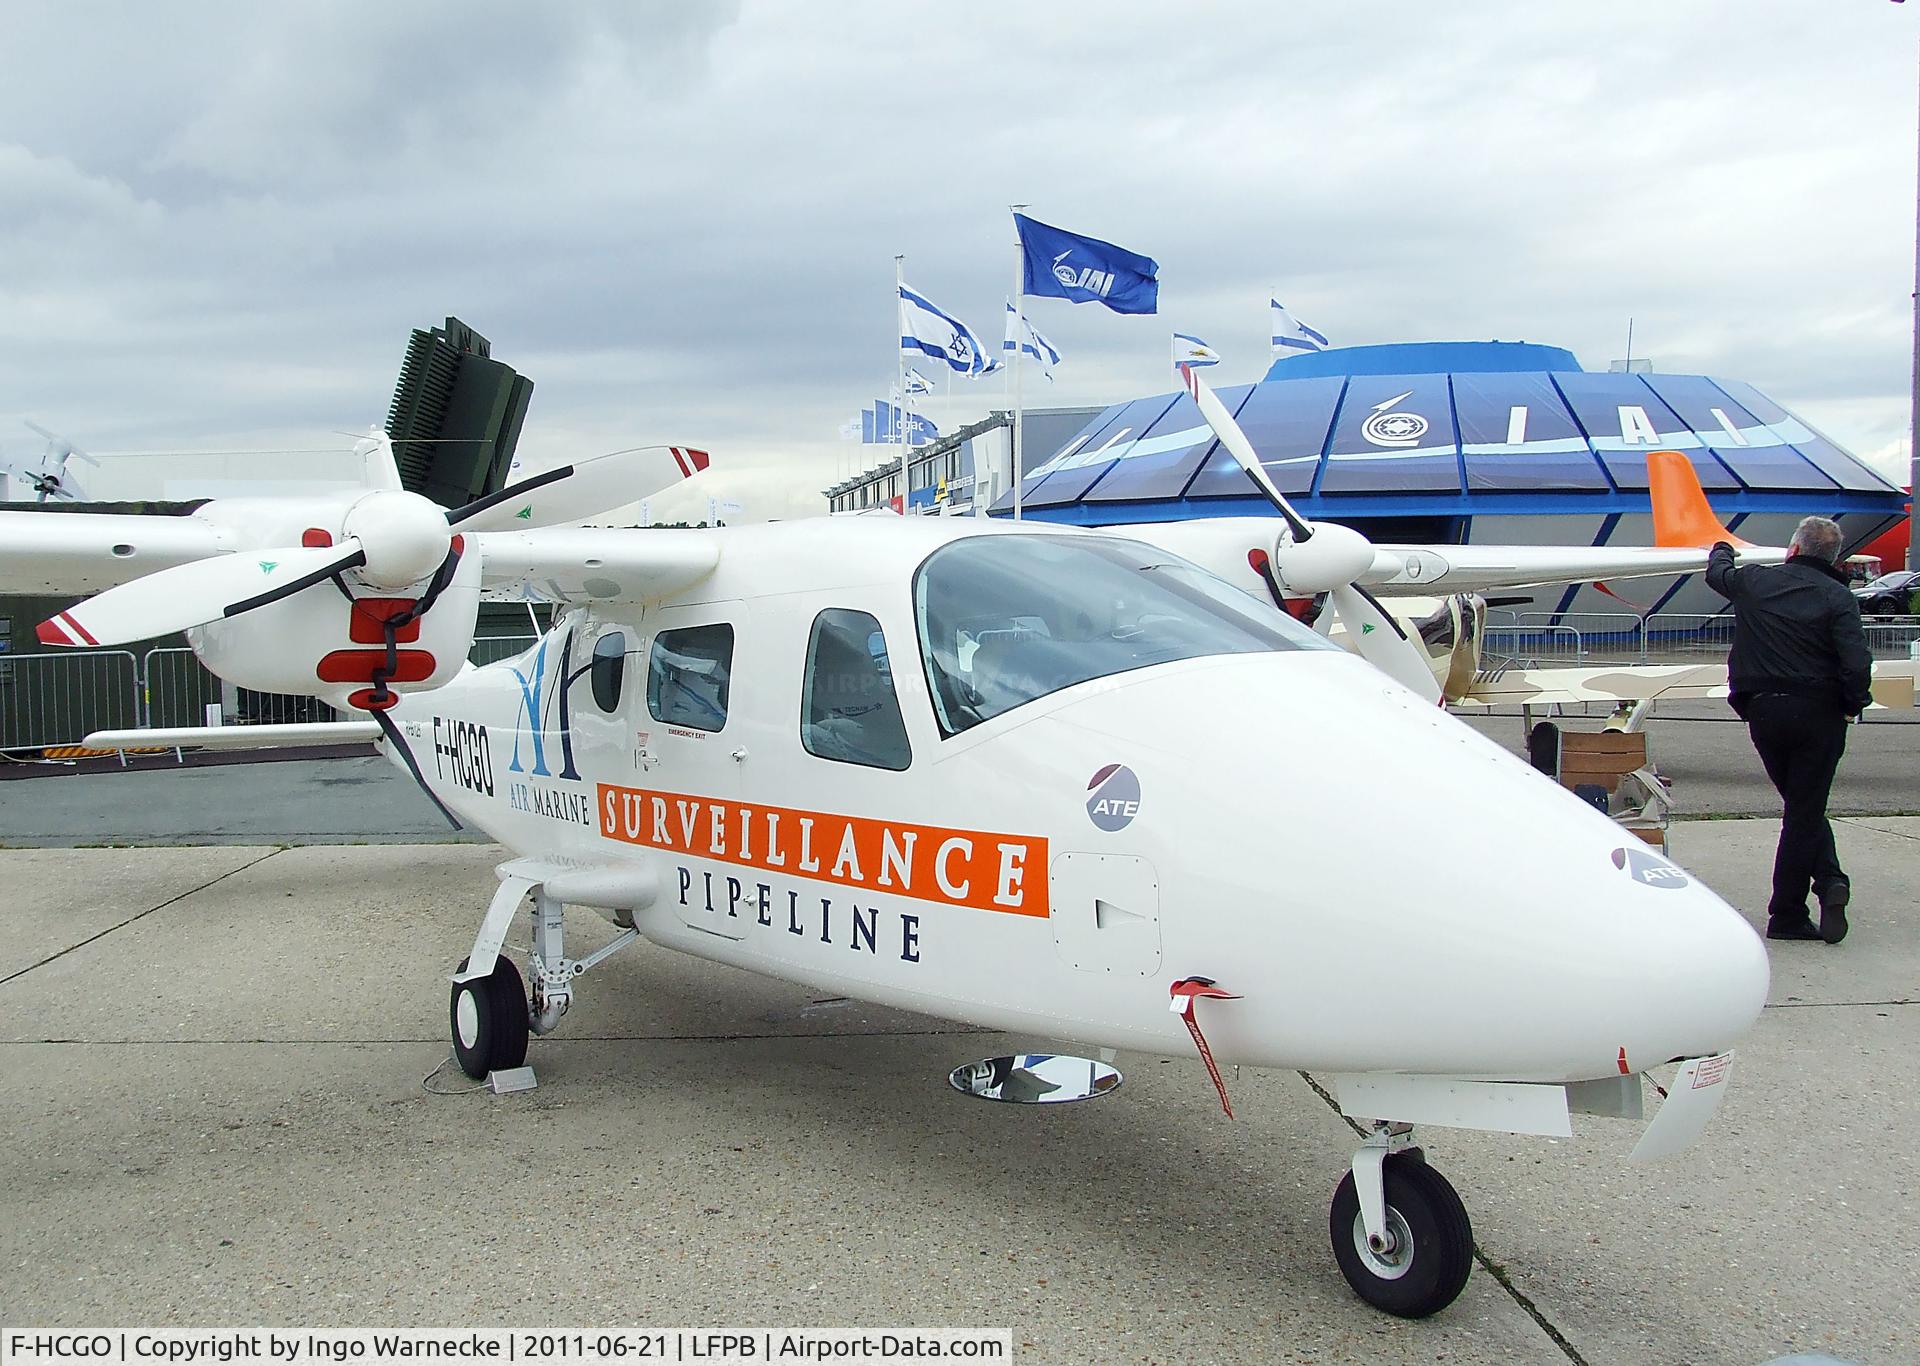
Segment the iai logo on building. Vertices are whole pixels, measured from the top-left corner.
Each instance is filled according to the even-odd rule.
[[[1410,390],[1375,406],[1371,415],[1363,424],[1362,433],[1371,444],[1383,447],[1411,447],[1428,432],[1429,426],[1427,419],[1417,413],[1394,411],[1396,405],[1413,395]]]
[[[1089,796],[1086,807],[1091,820],[1100,829],[1111,832],[1119,831],[1131,823],[1140,808],[1141,790],[1139,780],[1129,768],[1113,763],[1098,770],[1088,784]]]

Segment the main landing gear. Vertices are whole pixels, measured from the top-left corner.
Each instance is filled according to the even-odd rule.
[[[1450,1304],[1464,1288],[1472,1266],[1473,1248],[1470,1221],[1461,1200],[1447,1180],[1426,1163],[1422,1150],[1412,1145],[1411,1126],[1377,1123],[1353,1159],[1352,1169],[1334,1191],[1328,1229],[1337,1263],[1351,1286],[1369,1305],[1407,1319],[1429,1316]]]
[[[491,1073],[524,1065],[530,1033],[543,1035],[555,1028],[571,1006],[573,980],[639,937],[628,918],[620,934],[596,952],[577,960],[565,955],[563,905],[536,880],[518,875],[503,875],[470,952],[453,976],[450,999],[450,1027],[456,1060],[470,1079],[483,1080]],[[533,898],[532,948],[529,957],[529,974],[533,983],[531,999],[518,969],[500,951],[512,919],[529,895]]]

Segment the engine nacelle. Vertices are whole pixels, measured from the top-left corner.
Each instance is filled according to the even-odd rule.
[[[1312,524],[1312,536],[1301,542],[1283,536],[1274,547],[1271,559],[1273,573],[1281,588],[1289,595],[1308,597],[1357,581],[1372,567],[1375,552],[1372,544],[1358,532],[1339,524],[1318,522]]]
[[[187,640],[207,669],[238,686],[264,692],[318,696],[336,707],[365,710],[374,671],[386,666],[384,621],[411,608],[428,586],[425,580],[386,595],[360,588],[350,601],[333,581],[315,585],[279,602],[187,631]],[[437,688],[452,679],[467,662],[475,630],[480,595],[481,567],[478,554],[471,549],[460,556],[453,578],[426,613],[396,632],[395,670],[388,682],[389,692],[402,693]]]

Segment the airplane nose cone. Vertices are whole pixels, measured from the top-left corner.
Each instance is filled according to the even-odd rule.
[[[1183,888],[1167,887],[1162,935],[1166,968],[1216,978],[1248,1002],[1220,1015],[1224,1049],[1246,1061],[1338,1071],[1408,1071],[1514,1081],[1564,1081],[1616,1074],[1623,1051],[1630,1071],[1731,1047],[1759,1016],[1770,984],[1765,946],[1742,917],[1687,871],[1502,748],[1346,656],[1317,653],[1261,659],[1141,686],[1166,689],[1162,715],[1209,717],[1208,733],[1170,733],[1156,765],[1135,764],[1143,789],[1138,830],[1151,810],[1197,813],[1170,826],[1155,865],[1183,870]],[[1117,702],[1093,698],[1075,718],[1085,726]]]
[[[1568,984],[1592,1003],[1595,1029],[1615,1028],[1632,1071],[1678,1058],[1720,1052],[1734,1045],[1760,1016],[1770,987],[1770,967],[1765,945],[1744,918],[1693,877],[1630,835],[1611,857],[1616,870],[1657,895],[1592,907],[1592,915],[1609,915],[1620,928],[1621,944],[1603,960],[1603,970],[1632,985],[1613,1006],[1587,983]]]

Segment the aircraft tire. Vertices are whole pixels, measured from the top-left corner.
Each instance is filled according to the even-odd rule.
[[[1363,1300],[1387,1313],[1406,1318],[1429,1317],[1453,1302],[1465,1285],[1472,1267],[1473,1249],[1470,1221],[1460,1198],[1446,1179],[1415,1154],[1398,1154],[1388,1157],[1383,1174],[1389,1227],[1404,1243],[1404,1249],[1382,1258],[1368,1247],[1352,1172],[1348,1172],[1335,1191],[1329,1218],[1330,1237],[1337,1264],[1350,1285]]]
[[[476,1081],[485,1079],[489,1072],[521,1066],[525,1060],[529,1033],[528,1000],[521,976],[509,958],[500,956],[488,977],[453,985],[450,1000],[450,1029],[455,1057],[465,1074]],[[460,970],[464,972],[468,960],[462,959]]]

